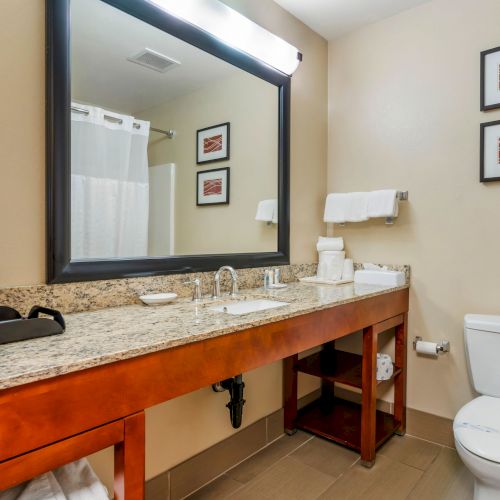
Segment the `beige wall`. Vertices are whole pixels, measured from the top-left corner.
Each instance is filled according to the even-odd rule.
[[[410,407],[452,418],[457,409],[472,397],[463,348],[463,315],[469,312],[498,314],[500,271],[497,264],[500,234],[496,220],[500,209],[500,183],[479,184],[479,122],[500,119],[500,111],[486,113],[479,112],[479,51],[500,45],[500,2],[496,0],[434,0],[429,3],[364,28],[330,44],[329,51],[329,150],[328,191],[365,190],[389,187],[409,190],[409,202],[401,205],[401,215],[394,226],[387,226],[381,221],[349,225],[344,229],[335,227],[335,232],[345,237],[348,251],[356,260],[412,264],[410,340],[416,335],[435,341],[444,338],[451,340],[451,353],[436,360],[419,358],[409,350],[408,403]]]
[[[175,255],[258,252],[272,252],[277,250],[277,226],[254,220],[258,201],[277,197],[278,137],[278,88],[242,70],[229,77],[212,82],[202,89],[180,97],[136,115],[151,122],[156,128],[176,129],[176,137],[171,140],[153,135],[148,151],[150,165],[176,163],[175,204]],[[195,144],[196,130],[224,122],[230,122],[230,160],[197,165]],[[196,206],[196,172],[230,167],[230,205]]]
[[[7,68],[0,82],[0,95],[5,96],[0,124],[0,150],[2,156],[0,166],[0,206],[2,233],[0,241],[0,283],[1,287],[41,283],[45,282],[45,233],[44,70],[44,0],[3,0],[0,4],[0,54]],[[255,2],[249,0],[229,1],[227,3],[300,48],[304,54],[304,60],[294,76],[292,94],[292,132],[291,151],[292,189],[291,260],[295,263],[310,262],[316,259],[313,242],[323,229],[320,217],[325,190],[326,174],[326,102],[327,98],[326,73],[327,46],[324,40],[270,0]]]
[[[1,0],[0,5],[0,54],[6,69],[0,81],[0,95],[4,96],[0,125],[0,207],[2,234],[0,241],[0,287],[45,282],[45,244],[44,73],[44,0]],[[229,2],[253,19],[300,48],[304,54],[304,60],[292,80],[292,133],[291,150],[292,190],[292,216],[291,237],[292,261],[296,263],[315,261],[314,241],[323,230],[321,215],[326,183],[327,101],[327,45],[325,41],[270,0]],[[231,434],[225,401],[227,395],[215,394],[208,388],[151,409],[147,415],[147,476],[151,477]],[[247,403],[244,419],[245,426],[281,406],[281,363],[275,363],[246,375]],[[109,484],[111,470],[109,453],[102,453],[92,461]]]
[[[45,196],[44,123],[45,117],[44,98],[44,0],[1,0],[0,5],[0,58],[3,62],[2,76],[0,80],[0,94],[2,98],[2,111],[0,121],[0,218],[1,225],[0,248],[0,286],[43,283],[45,279]]]

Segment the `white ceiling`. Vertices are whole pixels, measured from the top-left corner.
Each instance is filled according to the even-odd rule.
[[[99,0],[71,0],[71,61],[72,99],[83,103],[92,104],[123,113],[133,114],[153,107],[159,104],[202,88],[211,82],[228,77],[241,70],[170,35],[118,10]],[[146,48],[152,49],[181,63],[180,65],[161,73],[131,62],[126,59]]]
[[[331,40],[350,32],[360,27],[389,17],[403,11],[424,3],[431,0],[273,0],[326,39]]]

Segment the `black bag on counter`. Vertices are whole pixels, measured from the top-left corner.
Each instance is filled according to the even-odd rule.
[[[4,344],[19,341],[54,335],[63,333],[65,329],[65,323],[62,314],[58,311],[39,306],[34,306],[30,311],[27,318],[23,318],[21,314],[16,309],[6,306],[0,306],[0,344]],[[39,317],[40,314],[51,316],[51,318],[43,317]]]

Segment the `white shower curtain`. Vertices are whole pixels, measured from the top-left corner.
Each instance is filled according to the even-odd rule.
[[[88,114],[71,111],[71,243],[72,259],[131,257],[147,256],[148,249],[149,184],[147,150],[150,122],[137,120],[130,116],[117,114],[100,108],[73,103],[75,107],[87,110]],[[104,115],[113,117],[116,121],[107,119]],[[133,123],[141,126],[136,128]]]

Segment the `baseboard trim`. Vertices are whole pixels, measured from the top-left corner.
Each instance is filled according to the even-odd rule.
[[[407,407],[407,434],[451,448],[455,447],[453,428],[453,420]]]
[[[281,409],[254,423],[171,469],[151,479],[146,482],[146,500],[180,500],[207,484],[269,445],[284,433],[283,424],[283,410]],[[414,409],[407,408],[407,434],[422,439],[450,447],[454,447],[452,420]],[[351,390],[336,386],[336,395],[341,398],[360,403],[360,394]],[[319,397],[321,390],[317,390],[299,399],[298,406],[303,407]],[[389,402],[378,399],[377,408],[383,411],[391,412],[393,405]]]

